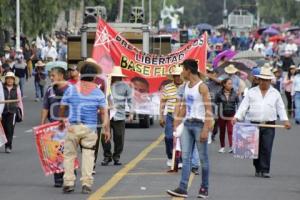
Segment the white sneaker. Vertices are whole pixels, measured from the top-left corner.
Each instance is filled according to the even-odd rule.
[[[209,132],[208,139],[208,144],[211,144],[212,142],[212,132]]]
[[[35,102],[39,102],[39,98],[37,98],[36,97]]]
[[[221,153],[225,153],[225,148],[220,148],[218,152]]]
[[[233,148],[229,148],[228,153],[233,153]]]
[[[168,167],[172,167],[172,159],[168,159],[166,164],[167,164]]]
[[[179,163],[178,166],[179,169],[182,169],[182,165],[183,167],[182,163]]]

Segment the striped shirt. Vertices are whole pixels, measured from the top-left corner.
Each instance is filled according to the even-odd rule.
[[[63,97],[60,103],[69,107],[69,120],[70,124],[74,124],[81,123],[87,126],[91,129],[95,131],[97,127],[98,111],[99,108],[104,108],[106,105],[106,101],[105,96],[102,91],[98,88],[96,84],[87,82],[81,81],[75,85],[71,85],[65,92]]]
[[[172,82],[164,86],[162,92],[162,99],[166,101],[166,109],[168,113],[174,113],[176,103],[177,99],[177,89],[176,85]]]

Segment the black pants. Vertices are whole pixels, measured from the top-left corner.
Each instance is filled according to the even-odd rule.
[[[111,143],[110,141],[106,143],[105,142],[104,137],[101,138],[101,141],[104,152],[104,158],[113,158],[113,160],[118,161],[119,161],[121,153],[122,153],[124,145],[125,127],[125,120],[119,120],[117,121],[111,120],[110,123],[112,131],[113,134],[112,134],[114,145],[114,152],[112,155],[111,150]]]
[[[292,110],[292,105],[293,107],[292,102],[292,97],[291,92],[289,92],[285,91],[285,94],[287,99],[287,103],[288,113],[291,114]]]
[[[273,143],[275,135],[275,129],[273,128],[260,128],[259,132],[259,152],[258,159],[254,159],[253,163],[255,167],[256,171],[256,172],[260,172],[269,173],[270,169],[271,156],[272,152]]]
[[[54,183],[57,184],[63,185],[63,180],[64,172],[60,173],[54,173]]]
[[[7,143],[5,144],[5,148],[13,149],[12,148],[12,144],[14,132],[15,122],[15,114],[13,113],[3,113],[2,116],[2,125],[7,139]]]

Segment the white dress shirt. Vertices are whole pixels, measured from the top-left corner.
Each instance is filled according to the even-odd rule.
[[[280,94],[276,89],[271,86],[263,98],[259,85],[256,87],[252,88],[248,91],[246,95],[242,101],[235,116],[239,120],[254,121],[258,122],[273,121],[277,120],[278,114],[281,121],[287,121],[288,119],[285,108],[282,98]]]
[[[53,61],[55,61],[57,57],[57,52],[55,48],[53,47],[50,48],[46,47],[45,47],[42,52],[42,56],[41,56],[43,60],[45,60],[50,57],[50,59],[51,57]]]

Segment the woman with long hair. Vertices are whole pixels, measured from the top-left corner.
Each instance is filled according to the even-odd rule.
[[[234,91],[231,78],[227,78],[222,81],[222,87],[221,91],[217,93],[215,100],[215,101],[218,106],[218,112],[219,118],[218,122],[220,130],[220,141],[221,147],[219,151],[219,153],[225,153],[225,138],[226,128],[227,128],[229,147],[228,153],[232,153],[233,152],[232,147],[232,136],[233,126],[231,121],[236,112],[238,106],[239,100],[238,94]]]
[[[293,105],[292,106],[293,102],[292,95],[291,96],[292,89],[294,78],[296,71],[296,67],[295,65],[291,65],[288,71],[288,74],[285,76],[284,81],[284,89],[287,100],[288,115],[290,116],[292,115]]]
[[[7,153],[11,153],[12,148],[12,144],[14,132],[14,129],[16,121],[16,116],[19,108],[21,111],[22,119],[23,117],[23,108],[22,97],[20,89],[18,85],[19,80],[15,75],[13,72],[7,72],[5,76],[2,78],[4,95],[6,101],[10,100],[11,102],[5,104],[4,109],[2,115],[2,125],[7,139],[7,143],[5,145],[5,152]]]

